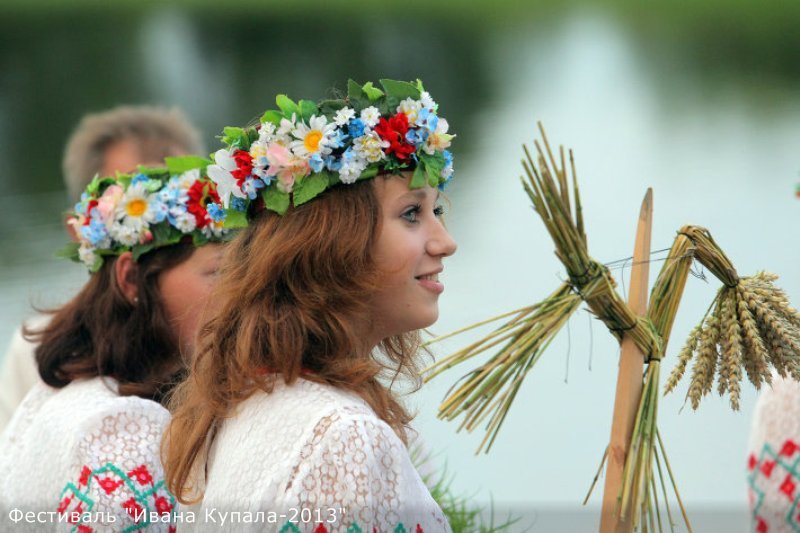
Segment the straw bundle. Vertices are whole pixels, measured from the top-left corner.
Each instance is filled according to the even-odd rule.
[[[729,393],[731,406],[738,410],[741,378],[745,373],[757,389],[764,382],[770,382],[770,364],[783,376],[789,374],[800,381],[800,314],[791,307],[785,294],[772,284],[778,277],[764,272],[741,279],[730,261],[705,228],[685,225],[678,234],[652,289],[646,318],[636,316],[615,290],[616,285],[607,268],[589,256],[573,156],[569,151],[570,181],[563,148],[557,161],[539,123],[543,145],[535,140],[536,158],[525,148],[522,184],[555,244],[555,253],[566,269],[569,279],[540,303],[472,325],[429,342],[434,342],[501,319],[508,319],[485,337],[426,369],[426,380],[491,349],[498,350],[488,361],[458,380],[439,409],[439,417],[449,420],[465,415],[459,429],[471,431],[487,419],[486,434],[477,451],[489,451],[525,377],[563,325],[583,301],[619,341],[628,335],[643,352],[647,366],[617,503],[623,522],[632,517],[633,526],[651,530],[662,523],[655,474],[659,476],[660,486],[670,525],[674,524],[668,502],[665,478],[668,474],[685,522],[689,525],[656,424],[660,369],[685,285],[694,259],[710,270],[723,284],[702,322],[692,330],[666,385],[666,393],[674,389],[693,357],[692,378],[687,396],[696,409],[701,397],[712,391],[715,373],[719,394]]]

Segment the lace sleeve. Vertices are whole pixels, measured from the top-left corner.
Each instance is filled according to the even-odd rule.
[[[373,416],[355,415],[337,413],[323,418],[316,426],[312,437],[302,449],[300,461],[287,487],[289,509],[310,510],[313,514],[319,512],[322,518],[337,516],[336,522],[325,524],[327,531],[349,531],[356,525],[359,531],[405,531],[409,532],[448,531],[447,522],[414,468],[404,445],[388,425]]]
[[[773,376],[773,385],[762,390],[755,409],[749,443],[749,453],[747,461],[749,490],[748,495],[752,520],[752,526],[755,531],[795,531],[800,519],[797,512],[797,499],[800,495],[800,384],[791,379]]]
[[[175,506],[175,499],[165,488],[163,468],[160,459],[160,441],[170,415],[159,404],[136,398],[121,398],[115,408],[87,423],[77,448],[73,464],[74,478],[65,481],[59,497],[57,512],[65,516],[68,525],[78,531],[126,531],[145,528],[149,531],[174,531],[168,519]],[[153,520],[153,513],[157,513],[160,518]]]

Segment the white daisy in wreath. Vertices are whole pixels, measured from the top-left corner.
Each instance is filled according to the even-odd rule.
[[[132,183],[117,204],[115,217],[121,226],[128,228],[136,234],[148,228],[150,224],[159,222],[166,216],[167,208],[160,200],[157,194],[148,192],[144,182]]]
[[[291,132],[296,140],[291,142],[290,147],[293,153],[300,157],[309,158],[315,154],[326,155],[331,152],[328,142],[336,127],[334,123],[328,123],[326,116],[312,116],[309,121],[308,125],[301,121],[296,123],[295,127]]]

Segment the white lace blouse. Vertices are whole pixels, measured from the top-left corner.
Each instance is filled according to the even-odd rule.
[[[66,531],[84,533],[107,531],[119,532],[143,529],[147,531],[170,531],[172,526],[165,520],[149,521],[152,512],[170,517],[176,501],[165,489],[160,454],[160,442],[170,415],[159,403],[137,397],[122,397],[117,394],[117,383],[108,377],[74,381],[60,390],[41,383],[35,385],[20,405],[0,439],[0,531]]]
[[[773,374],[773,384],[762,389],[755,408],[749,442],[749,453],[747,461],[748,475],[748,494],[752,519],[751,530],[760,533],[800,532],[800,384],[790,378],[782,378]]]
[[[207,530],[304,532],[403,532],[412,533],[450,531],[447,520],[412,464],[406,447],[390,427],[357,395],[326,385],[300,379],[290,386],[278,379],[272,393],[258,392],[241,404],[233,417],[224,421],[209,451],[204,499],[195,510],[197,527]]]

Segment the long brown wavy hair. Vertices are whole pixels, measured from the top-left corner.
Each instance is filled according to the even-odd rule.
[[[173,417],[166,433],[162,453],[169,490],[185,504],[202,498],[201,482],[207,453],[219,424],[236,406],[258,390],[270,392],[277,375],[290,384],[300,376],[356,392],[405,441],[405,427],[411,418],[384,381],[402,374],[418,386],[419,376],[414,356],[420,346],[418,331],[384,339],[373,356],[367,356],[359,335],[370,322],[369,299],[381,282],[372,254],[379,230],[381,214],[372,179],[343,187],[332,188],[309,203],[289,210],[283,217],[265,210],[228,245],[221,275],[210,300],[216,308],[214,317],[201,328],[197,352],[187,380],[176,388],[172,399]]]
[[[117,258],[107,258],[100,270],[92,275],[78,294],[63,307],[44,312],[53,316],[47,325],[37,330],[22,329],[26,339],[37,344],[35,356],[41,378],[50,386],[61,388],[76,379],[99,376],[110,376],[118,381],[120,395],[134,395],[162,402],[166,392],[174,386],[183,372],[184,367],[176,336],[170,325],[161,298],[158,281],[160,274],[188,259],[195,249],[191,244],[178,244],[145,254],[139,258],[134,273],[138,290],[136,303],[129,302],[118,286],[114,269]]]

